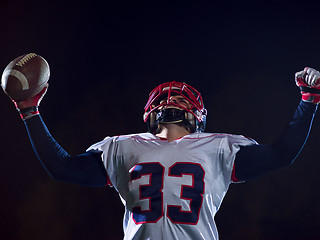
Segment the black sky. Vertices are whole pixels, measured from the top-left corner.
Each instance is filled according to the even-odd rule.
[[[270,143],[278,137],[293,114],[301,96],[294,82],[294,73],[308,66],[319,69],[319,30],[320,24],[318,6],[305,2],[289,4],[285,1],[233,2],[207,2],[197,3],[189,1],[165,3],[161,1],[146,3],[116,1],[112,3],[99,1],[27,1],[5,0],[0,3],[1,49],[0,66],[3,70],[11,60],[25,53],[34,52],[46,58],[51,68],[50,88],[40,107],[41,114],[54,137],[70,154],[82,153],[92,144],[108,136],[146,131],[146,127],[142,120],[143,109],[150,90],[161,82],[175,80],[189,83],[202,93],[208,113],[207,131],[240,134],[253,138],[261,143]],[[0,93],[0,104],[2,111],[0,128],[1,134],[2,166],[0,170],[1,182],[0,239],[48,239],[121,239],[123,207],[114,189],[92,189],[54,181],[47,175],[33,152],[22,122],[6,95]],[[317,116],[308,143],[295,163],[289,168],[247,183],[232,185],[216,218],[221,240],[235,239],[318,239],[318,217],[320,213],[320,196],[317,185],[319,162],[319,118]]]

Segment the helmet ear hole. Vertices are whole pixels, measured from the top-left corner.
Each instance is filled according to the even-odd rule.
[[[157,122],[156,117],[157,113],[155,112],[151,112],[149,116],[147,121],[148,127],[149,132],[154,133],[155,133],[158,127],[158,120]]]
[[[196,127],[196,123],[195,118],[191,113],[187,112],[187,117],[186,118],[187,120],[194,129]]]

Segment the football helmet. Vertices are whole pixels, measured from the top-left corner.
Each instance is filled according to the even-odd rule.
[[[149,95],[149,98],[145,107],[144,108],[145,112],[143,116],[144,122],[146,122],[151,133],[156,133],[159,123],[184,123],[190,132],[203,132],[205,128],[206,122],[207,111],[204,107],[203,101],[200,93],[196,89],[189,85],[185,83],[177,82],[174,81],[161,84],[152,90]],[[183,97],[190,103],[189,107],[182,106],[170,100],[170,96],[179,95]]]

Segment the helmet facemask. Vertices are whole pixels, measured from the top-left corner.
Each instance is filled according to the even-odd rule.
[[[203,132],[205,127],[207,111],[204,107],[201,95],[197,90],[190,86],[184,83],[176,82],[168,82],[162,84],[158,86],[150,92],[148,101],[145,107],[144,120],[148,125],[149,131],[155,134],[157,131],[159,124],[172,123],[183,124],[187,128],[189,132]],[[185,107],[171,101],[169,97],[179,95],[186,99],[190,103],[190,107]]]

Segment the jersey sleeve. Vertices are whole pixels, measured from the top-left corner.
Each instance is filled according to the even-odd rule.
[[[230,183],[230,178],[232,182],[239,182],[237,178],[235,177],[234,166],[235,159],[237,154],[242,147],[248,146],[257,145],[256,141],[250,138],[245,137],[241,135],[233,135],[229,134],[231,135],[226,135],[226,136],[221,143],[220,150],[221,154],[220,155],[222,159],[222,162],[224,166],[224,170],[227,174],[226,178]]]
[[[105,139],[99,142],[94,144],[87,149],[87,152],[94,151],[98,151],[102,152],[102,161],[105,169],[107,173],[107,185],[112,186],[114,186],[117,180],[115,170],[116,172],[116,168],[114,165],[115,161],[113,160],[116,158],[117,154],[117,141],[116,141],[118,137],[106,137]]]

